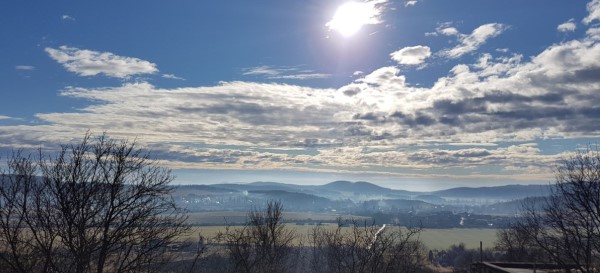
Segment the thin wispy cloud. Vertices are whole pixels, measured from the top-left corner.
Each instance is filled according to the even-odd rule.
[[[185,80],[185,78],[180,77],[173,74],[162,74],[161,77],[164,78],[168,79],[181,80]]]
[[[66,21],[75,21],[75,18],[69,15],[65,15],[67,14],[61,16],[62,21],[63,20]]]
[[[30,71],[35,70],[35,67],[30,65],[19,65],[15,66],[15,69],[18,70]]]
[[[158,72],[156,64],[137,58],[120,56],[109,52],[101,52],[65,46],[61,46],[57,49],[49,47],[45,48],[46,53],[53,59],[64,66],[68,71],[75,73],[81,76],[94,76],[100,74],[110,77],[123,78],[127,78],[134,75],[146,74],[150,74]]]
[[[410,1],[406,1],[404,5],[406,7],[408,7],[416,5],[418,1],[412,0]]]
[[[458,33],[456,29],[451,27],[443,28],[439,33],[449,36],[458,36],[458,43],[455,47],[441,51],[439,54],[444,57],[455,59],[467,54],[475,51],[488,40],[501,34],[508,28],[506,25],[498,23],[492,23],[488,24],[482,25],[472,31],[472,33],[467,35]]]
[[[312,70],[302,69],[298,67],[286,67],[264,66],[257,66],[259,67],[244,68],[242,75],[249,76],[256,76],[263,77],[267,79],[299,80],[320,79],[325,79],[331,77],[331,74],[320,73],[316,73]]]

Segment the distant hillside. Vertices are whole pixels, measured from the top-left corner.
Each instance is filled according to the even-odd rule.
[[[255,197],[258,195],[267,200],[275,200],[282,201],[284,205],[285,211],[303,211],[307,210],[314,211],[318,211],[326,209],[332,207],[332,201],[326,198],[320,197],[314,195],[302,193],[294,192],[290,192],[278,190],[266,191],[258,190],[248,191],[250,197]]]
[[[211,186],[220,188],[229,189],[239,191],[246,191],[257,190],[270,191],[275,190],[292,191],[296,191],[303,186],[297,185],[280,183],[272,182],[254,182],[250,183],[241,184],[233,183],[215,184]]]
[[[462,187],[430,192],[417,192],[392,189],[373,184],[368,182],[335,181],[324,185],[301,185],[272,182],[234,183],[228,183],[208,185],[198,185],[176,186],[176,195],[181,196],[188,194],[194,194],[200,196],[212,196],[210,201],[202,199],[204,203],[211,202],[219,202],[218,208],[234,202],[239,206],[246,206],[249,191],[255,195],[260,193],[262,199],[268,198],[284,200],[290,198],[313,196],[315,201],[324,205],[324,200],[341,202],[350,201],[356,203],[372,200],[387,200],[391,199],[404,200],[418,200],[437,205],[451,204],[458,205],[468,205],[473,201],[479,201],[487,204],[539,196],[546,196],[550,194],[551,185],[512,185],[489,187]],[[200,209],[199,198],[195,199]]]
[[[528,198],[514,200],[505,202],[501,202],[489,205],[481,206],[478,210],[483,213],[499,215],[514,215],[523,212],[523,205],[532,206],[537,209],[541,209],[545,205],[547,200],[546,197],[526,197]]]
[[[548,196],[551,192],[551,185],[507,185],[505,186],[483,187],[474,188],[470,187],[462,187],[445,190],[431,192],[431,194],[444,198],[455,198],[478,199],[497,199],[510,200],[536,196]]]
[[[421,193],[402,190],[396,190],[379,186],[368,182],[360,181],[356,182],[344,181],[336,181],[318,187],[321,189],[325,189],[333,191],[346,192],[350,192],[358,194],[383,195],[396,195],[397,198],[399,194],[400,195],[405,198],[416,195]]]
[[[356,192],[369,193],[380,194],[389,193],[390,189],[379,186],[366,182],[361,181],[357,182],[343,181],[336,181],[320,186],[322,188],[332,190],[350,192]]]
[[[365,201],[362,205],[365,210],[384,212],[409,212],[414,211],[431,209],[435,207],[435,205],[423,201],[417,200],[393,199],[388,199],[384,200],[377,200]]]
[[[433,204],[443,204],[447,201],[445,199],[436,195],[427,194],[425,195],[419,195],[414,198],[415,200],[419,200]]]
[[[233,192],[237,192],[237,190],[233,189],[222,188],[208,185],[177,185],[175,187],[177,191],[199,191],[209,193],[222,193]]]

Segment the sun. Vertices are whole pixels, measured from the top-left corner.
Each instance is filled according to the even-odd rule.
[[[326,25],[330,30],[338,31],[343,37],[350,37],[357,33],[364,25],[376,23],[377,19],[378,11],[372,4],[365,2],[347,2],[340,6],[336,11],[333,17]]]

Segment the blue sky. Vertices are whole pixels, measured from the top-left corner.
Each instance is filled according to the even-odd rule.
[[[465,186],[546,183],[552,180],[552,169],[560,159],[586,145],[597,143],[600,125],[600,0],[456,1],[428,0],[406,1],[379,0],[363,1],[101,1],[11,1],[0,2],[0,92],[0,151],[5,153],[15,149],[56,148],[58,144],[78,141],[87,130],[122,138],[134,138],[177,174],[176,183],[203,183],[269,181],[318,184],[340,179],[371,181],[389,187],[423,190]]]

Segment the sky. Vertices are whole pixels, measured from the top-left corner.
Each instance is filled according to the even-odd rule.
[[[573,152],[599,142],[600,127],[600,0],[483,0],[349,1],[327,0],[281,1],[270,0],[182,1],[133,0],[129,1],[0,1],[0,153],[7,154],[17,149],[54,151],[62,144],[79,142],[87,131],[135,141],[176,174],[175,184],[268,181],[304,184],[322,184],[336,180],[367,181],[396,189],[431,190],[463,186],[476,187],[509,184],[545,184],[553,181],[553,169]]]

